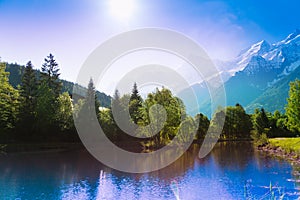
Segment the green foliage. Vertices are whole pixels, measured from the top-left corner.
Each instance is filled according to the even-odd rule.
[[[64,86],[63,91],[68,91],[62,94],[61,82],[59,79],[59,67],[51,53],[45,60],[41,74],[33,69],[31,62],[28,62],[25,68],[20,66],[15,68],[11,65],[10,70],[16,75],[12,76],[9,73],[5,72],[6,68],[4,63],[0,63],[0,134],[14,129],[17,123],[19,125],[17,131],[16,140],[28,141],[37,140],[41,141],[45,139],[60,137],[60,133],[76,130],[74,129],[72,113],[73,113],[76,121],[82,110],[96,111],[96,115],[102,128],[109,138],[114,141],[135,140],[139,139],[127,135],[117,126],[112,114],[112,109],[105,109],[100,107],[99,94],[95,89],[92,78],[88,85],[86,96],[73,105],[71,97],[72,84],[63,80]],[[131,94],[126,94],[121,97],[118,91],[116,91],[110,104],[118,108],[119,114],[123,115],[128,107],[131,118],[133,122],[141,126],[146,126],[151,124],[145,131],[149,138],[144,140],[153,147],[159,148],[164,145],[168,144],[174,137],[180,134],[179,141],[185,142],[194,139],[200,140],[204,138],[210,125],[217,131],[222,131],[221,139],[247,139],[251,136],[257,144],[263,144],[267,142],[268,137],[281,136],[290,136],[288,130],[292,131],[294,135],[300,132],[300,81],[291,82],[290,95],[286,109],[286,115],[276,111],[272,114],[267,112],[263,109],[260,110],[256,109],[253,115],[249,116],[241,105],[230,106],[224,109],[217,110],[210,123],[209,119],[205,115],[201,114],[196,115],[194,119],[186,114],[185,108],[183,102],[172,94],[170,90],[163,88],[154,92],[149,94],[144,101],[140,95],[135,82]],[[162,106],[165,110],[167,116],[165,120],[158,105]],[[15,89],[9,83],[9,77],[12,77],[12,83],[14,83]],[[91,116],[82,116],[88,123]],[[220,123],[222,118],[225,118],[224,128]],[[197,138],[192,138],[195,131],[197,131]],[[155,130],[159,127],[161,128],[157,134]],[[199,129],[195,130],[197,123]],[[19,75],[23,75],[21,79]]]
[[[30,139],[30,135],[32,135],[34,131],[34,123],[36,120],[36,107],[37,105],[38,85],[35,72],[33,69],[32,63],[29,61],[26,66],[22,80],[20,90],[20,102],[21,102],[20,106],[19,121],[18,125],[19,133],[21,139],[24,140]]]
[[[90,129],[94,130],[97,128],[99,121],[99,107],[100,107],[99,103],[96,99],[95,90],[94,84],[92,78],[91,78],[88,85],[84,99],[78,101],[77,105],[75,104],[74,114],[75,120],[75,122],[79,122],[83,124],[88,124],[85,128],[86,130],[90,130]]]
[[[6,67],[6,71],[9,72],[10,72],[9,77],[9,81],[12,86],[17,89],[18,85],[21,85],[23,74],[24,76],[25,67],[17,64],[7,64]],[[107,107],[107,108],[111,106],[111,97],[106,95],[107,94],[97,91],[96,92],[97,99],[100,101],[102,107]],[[74,83],[64,80],[60,79],[60,80],[62,84],[62,88],[61,92],[68,92],[72,97]],[[34,70],[35,73],[38,81],[41,81],[41,72],[37,70]]]
[[[65,92],[58,97],[58,108],[56,114],[56,120],[58,123],[60,130],[63,131],[72,129],[74,125],[73,121],[72,110],[73,110],[72,105],[72,101],[68,93],[66,92]]]
[[[9,84],[9,78],[8,80],[9,73],[5,72],[5,67],[6,69],[5,63],[0,63],[0,132],[3,132],[8,130],[14,128],[14,127],[16,123],[19,110],[19,92],[15,89]]]
[[[222,122],[226,123],[224,121],[224,120],[226,116],[226,110],[223,108],[219,107],[217,111],[214,114],[212,119],[211,120],[211,126],[213,130],[214,133],[216,133],[215,135],[210,135],[210,137],[214,137],[214,138],[218,137],[219,140],[219,136],[217,136],[217,132],[218,133],[223,132],[223,124]]]
[[[99,113],[100,103],[97,98],[96,96],[96,92],[95,88],[92,77],[89,82],[85,99],[85,104],[88,108],[88,110],[92,112],[96,112],[96,116],[99,116]]]
[[[113,118],[112,115],[111,109],[106,108],[102,108],[100,111],[99,115],[99,119],[100,125],[103,131],[109,139],[113,141],[117,141],[119,139],[118,136],[118,130]]]
[[[34,109],[36,105],[37,95],[37,82],[36,75],[33,69],[33,67],[31,61],[29,61],[26,66],[22,79],[20,91],[20,95],[22,99],[22,114],[26,115],[34,116]]]
[[[140,111],[140,109],[142,106],[143,101],[140,95],[139,94],[136,83],[134,83],[131,96],[130,95],[129,108],[129,112],[131,116],[132,121],[133,121],[136,125],[141,118]]]
[[[204,115],[201,113],[199,114],[197,114],[195,118],[195,122],[198,122],[199,123],[197,133],[197,139],[199,140],[204,138],[205,137],[209,127],[210,122],[208,118]]]
[[[178,128],[178,134],[177,132],[179,139],[180,143],[186,143],[195,139],[195,137],[197,129],[197,125],[193,118],[191,117],[186,117],[182,122]]]
[[[224,110],[220,110],[215,113],[213,120],[213,125],[218,127],[222,125],[218,122],[220,122],[221,120],[225,115],[225,120],[224,125],[221,136],[219,136],[223,139],[237,139],[241,138],[245,139],[246,138],[250,138],[250,133],[252,124],[249,116],[245,111],[241,105],[237,104],[235,105],[237,106],[230,106],[228,107]]]
[[[269,141],[270,145],[276,147],[280,147],[285,151],[288,153],[293,152],[295,152],[299,157],[300,155],[300,138],[271,138],[273,139],[269,139]]]
[[[268,138],[266,133],[267,132],[269,131],[267,130],[265,130],[267,131],[262,133],[258,133],[257,130],[252,130],[251,133],[251,137],[253,140],[255,145],[258,146],[264,145],[268,143]]]
[[[44,134],[54,131],[54,125],[56,125],[56,120],[55,115],[56,117],[56,111],[58,106],[58,102],[57,102],[53,91],[44,81],[38,88],[37,104],[36,109],[37,120],[36,123],[36,132],[37,132],[43,135]]]
[[[262,108],[261,110],[257,109],[255,111],[253,115],[252,116],[253,129],[259,134],[266,133],[266,130],[270,128],[270,123],[266,113],[264,109]]]
[[[59,67],[51,53],[45,60],[45,62],[42,67],[41,81],[38,87],[37,93],[36,114],[37,118],[35,128],[36,126],[36,133],[38,133],[38,137],[40,138],[44,135],[48,134],[49,132],[53,132],[51,136],[53,138],[59,129],[60,123],[56,120],[58,120],[57,116],[59,112],[60,107],[58,99],[61,92],[61,83],[59,79]]]
[[[25,70],[25,66],[22,66],[15,63],[16,64],[8,64],[7,62],[6,67],[6,72],[9,72],[9,82],[16,90],[19,84],[20,85],[21,84],[23,75]]]
[[[290,86],[289,97],[287,100],[288,102],[286,108],[286,112],[287,118],[286,125],[289,130],[294,133],[300,133],[300,80],[297,79],[296,81],[290,83]]]
[[[53,90],[56,99],[58,97],[61,92],[61,89],[62,85],[59,79],[59,75],[60,75],[59,71],[59,67],[57,63],[54,58],[54,56],[50,53],[48,57],[44,59],[45,63],[43,65],[41,69],[42,71],[42,82],[45,82],[48,86],[49,88]]]
[[[138,123],[141,125],[148,125],[151,121],[151,126],[155,126],[160,127],[162,122],[164,127],[158,132],[155,136],[151,137],[151,140],[155,141],[155,145],[160,146],[164,145],[174,138],[180,125],[182,118],[186,117],[185,110],[184,106],[182,101],[172,95],[171,91],[165,88],[159,90],[157,89],[155,93],[150,93],[145,101],[141,110],[142,116],[142,120]],[[167,115],[167,120],[163,123],[163,122],[162,115],[158,106],[153,106],[157,104],[164,107]],[[156,134],[152,132],[153,129],[150,127],[148,131],[150,136]]]
[[[262,107],[271,112],[276,112],[274,111],[278,110],[283,113],[286,112],[284,108],[287,103],[287,101],[289,90],[289,83],[296,80],[296,79],[300,77],[300,67],[298,67],[288,75],[283,77],[278,82],[274,83],[271,87],[267,87],[265,91],[262,94],[249,104],[247,105],[246,110],[250,113],[251,113],[257,108],[262,108]]]
[[[286,123],[287,119],[286,115],[282,114],[277,110],[276,110],[273,115],[270,112],[268,115],[269,123],[270,127],[270,131],[268,136],[271,137],[278,137],[287,136],[291,136],[291,133],[287,130]]]

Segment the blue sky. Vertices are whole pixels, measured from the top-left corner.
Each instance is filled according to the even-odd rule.
[[[14,62],[24,64],[31,59],[36,68],[40,68],[44,59],[50,52],[54,54],[61,68],[62,77],[68,80],[75,81],[78,72],[83,62],[94,49],[104,41],[119,33],[133,29],[147,27],[158,27],[172,29],[183,33],[197,41],[207,52],[210,57],[224,60],[232,58],[243,49],[256,42],[265,39],[271,43],[284,39],[290,33],[299,27],[300,12],[298,11],[300,4],[299,0],[291,0],[287,1],[279,0],[272,1],[244,0],[239,1],[235,0],[206,1],[202,0],[122,0],[129,1],[134,5],[129,10],[124,5],[124,12],[128,12],[125,20],[116,14],[116,2],[112,5],[110,0],[0,0],[0,55],[3,61]]]

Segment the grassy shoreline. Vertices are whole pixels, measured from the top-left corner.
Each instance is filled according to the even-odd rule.
[[[269,144],[275,147],[281,147],[282,149],[288,153],[293,152],[294,152],[298,155],[300,155],[300,138],[271,138],[273,139],[269,139]]]
[[[292,162],[290,163],[300,165],[300,138],[272,138],[268,140],[268,144],[264,145],[258,146],[258,149],[267,153],[286,160]]]

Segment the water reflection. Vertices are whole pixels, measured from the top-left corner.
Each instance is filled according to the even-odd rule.
[[[61,199],[65,200],[74,199],[124,199],[129,200],[142,199],[260,199],[264,197],[268,198],[273,195],[278,198],[283,195],[287,199],[297,199],[299,195],[299,186],[297,182],[299,178],[298,170],[287,163],[264,155],[253,150],[250,143],[219,143],[211,153],[203,159],[198,158],[199,147],[193,146],[173,164],[161,170],[145,174],[128,174],[116,171],[102,165],[85,151],[41,154],[11,155],[0,157],[0,199]]]

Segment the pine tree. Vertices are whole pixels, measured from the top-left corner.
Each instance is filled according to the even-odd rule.
[[[120,104],[120,94],[118,90],[116,89],[113,96],[111,104],[113,105],[116,104]]]
[[[60,74],[59,71],[59,67],[53,55],[50,53],[44,61],[45,61],[41,69],[42,71],[42,81],[46,82],[49,88],[53,90],[55,97],[57,98],[61,92],[62,85],[59,79]]]
[[[111,101],[111,105],[112,109],[116,110],[119,113],[123,111],[123,108],[121,104],[121,99],[119,91],[116,89],[114,93],[113,97]]]
[[[113,97],[111,101],[111,108],[109,112],[109,116],[111,120],[111,133],[113,140],[117,141],[121,139],[122,134],[121,134],[122,132],[118,125],[116,124],[115,119],[116,117],[120,117],[124,111],[124,110],[121,104],[121,99],[119,91],[116,89],[114,93]],[[116,114],[120,116],[114,116],[112,112],[113,108],[116,112],[117,110]]]
[[[94,85],[92,77],[89,82],[86,96],[86,103],[89,108],[90,109],[94,107],[96,112],[96,116],[99,117],[99,113],[100,103],[97,98],[96,93],[96,91]],[[91,104],[95,103],[94,104],[94,105]]]
[[[26,66],[22,79],[20,91],[20,99],[21,103],[20,108],[20,112],[19,119],[20,117],[19,125],[19,129],[21,129],[22,133],[26,133],[21,137],[24,139],[29,136],[30,133],[33,133],[34,124],[36,117],[37,94],[37,81],[35,72],[32,65],[31,61],[29,61]]]
[[[130,101],[135,100],[137,100],[141,102],[142,100],[141,96],[139,94],[139,90],[138,92],[136,81],[133,86],[132,93],[130,99]]]
[[[42,132],[40,133],[48,134],[48,132],[57,132],[59,129],[59,123],[57,118],[56,120],[57,113],[59,110],[59,105],[58,98],[61,92],[61,83],[59,79],[59,68],[52,54],[51,54],[45,58],[45,62],[42,67],[41,80],[38,89],[37,107],[36,109],[38,121],[37,119],[37,132]]]
[[[289,98],[287,99],[288,103],[287,102],[286,110],[287,120],[286,125],[289,130],[294,133],[300,133],[300,79],[299,81],[298,79],[293,82],[290,83]]]
[[[131,96],[130,97],[129,108],[129,112],[134,123],[137,124],[139,119],[141,119],[141,117],[139,111],[142,106],[142,100],[141,96],[140,96],[137,88],[137,84],[135,83],[134,83]]]

